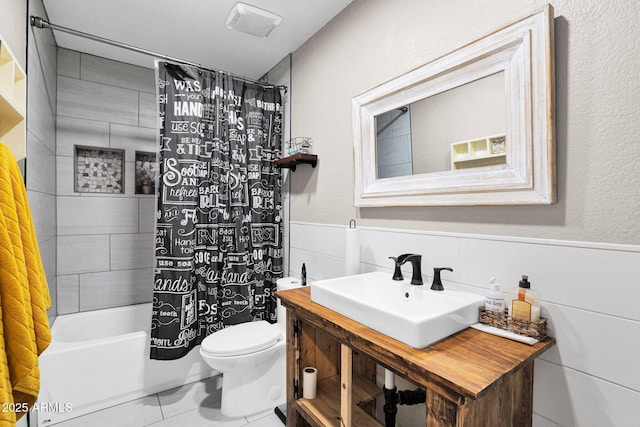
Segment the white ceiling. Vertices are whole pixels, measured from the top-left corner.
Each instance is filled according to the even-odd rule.
[[[238,0],[43,0],[50,23],[117,41],[253,79],[261,77],[289,53],[293,52],[353,0],[244,0],[243,2],[269,11],[282,17],[282,23],[264,39],[228,29],[225,25],[226,16]],[[54,30],[57,44],[61,47],[146,67],[153,68],[153,58]]]

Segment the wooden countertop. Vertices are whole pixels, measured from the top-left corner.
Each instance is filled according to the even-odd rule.
[[[554,338],[548,338],[532,346],[492,335],[470,328],[461,331],[423,349],[415,349],[310,300],[310,286],[276,293],[283,305],[298,317],[311,324],[322,329],[330,335],[369,357],[403,377],[433,390],[462,405],[466,398],[477,399],[519,368],[531,362],[555,343]]]

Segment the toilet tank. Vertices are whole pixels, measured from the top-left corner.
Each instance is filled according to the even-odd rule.
[[[287,290],[301,287],[301,280],[294,277],[286,277],[277,280],[276,284],[277,288],[277,291]],[[286,308],[283,307],[279,298],[277,298],[277,324],[283,331],[286,330]]]

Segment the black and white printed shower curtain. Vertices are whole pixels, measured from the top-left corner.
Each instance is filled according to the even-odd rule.
[[[157,66],[158,99],[160,118],[159,177],[157,185],[156,265],[154,283],[150,358],[161,360],[177,359],[185,355],[209,334],[230,325],[257,320],[275,321],[275,281],[282,276],[282,231],[281,176],[273,161],[280,157],[282,118],[281,96],[278,88],[244,81],[222,72],[203,70],[195,67],[159,62]]]

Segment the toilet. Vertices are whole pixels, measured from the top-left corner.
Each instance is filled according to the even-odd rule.
[[[235,418],[271,409],[286,402],[286,309],[277,301],[277,324],[271,324],[265,321],[254,321],[231,326],[207,336],[201,343],[200,352],[206,363],[214,369],[222,373],[222,387],[221,412],[223,416]],[[277,280],[277,291],[296,288],[301,286],[300,280],[289,277]]]

